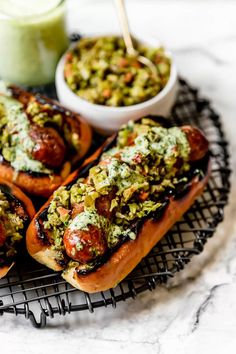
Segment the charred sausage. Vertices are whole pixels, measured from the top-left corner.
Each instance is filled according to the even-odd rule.
[[[190,146],[190,161],[196,161],[202,159],[206,154],[209,148],[209,143],[206,138],[199,129],[189,126],[183,126],[181,129],[186,135],[188,141]]]
[[[39,94],[33,94],[22,89],[16,86],[7,84],[6,87],[9,91],[9,95],[14,100],[16,105],[20,104],[22,110],[29,123],[25,132],[23,151],[29,159],[41,162],[43,164],[42,169],[37,169],[37,164],[30,164],[28,160],[21,170],[22,164],[16,168],[12,161],[6,161],[2,159],[0,163],[0,177],[1,177],[17,185],[29,194],[44,197],[49,197],[63,182],[68,176],[71,170],[75,165],[87,152],[91,143],[91,129],[87,123],[80,115],[73,112],[62,106],[57,102]],[[19,160],[22,158],[17,153],[14,159]],[[45,117],[40,122],[36,119],[39,117]],[[2,135],[4,130],[8,125],[8,121],[2,130]],[[30,139],[28,144],[27,135]],[[17,143],[21,144],[19,139]],[[13,144],[10,142],[9,147]],[[34,144],[32,148],[32,140]]]
[[[73,259],[83,263],[89,262],[99,256],[103,255],[107,248],[107,243],[102,230],[97,227],[93,225],[89,225],[87,230],[71,230],[68,228],[65,232],[63,239],[63,241],[67,255]],[[96,200],[95,204],[98,214],[107,218],[111,217],[112,213],[110,210],[111,201],[112,197],[112,193],[108,194],[110,195],[101,196]],[[84,211],[84,203],[74,204],[71,213],[73,219],[79,214]]]
[[[100,254],[106,249],[101,237],[102,232],[103,231],[92,225],[90,225],[87,231],[78,230],[74,231],[67,229],[64,236],[64,243],[67,255],[73,259],[84,263],[90,261],[95,258],[95,253]],[[190,160],[195,161],[204,157],[208,149],[208,142],[202,133],[196,128],[185,126],[182,129],[186,135],[190,146]],[[114,192],[111,192],[107,195],[101,196],[96,200],[95,204],[98,214],[110,219],[113,213],[110,211],[111,201],[114,196]],[[84,211],[84,207],[83,202],[74,206],[72,210],[72,216],[73,218],[80,213]],[[99,163],[103,165],[109,164],[110,159],[108,158]],[[146,196],[145,193],[140,195],[140,200],[145,200]],[[96,252],[92,252],[90,247],[95,247]],[[78,250],[77,244],[81,245],[81,250]]]
[[[88,225],[88,231],[78,230],[74,230],[72,231],[68,228],[65,232],[63,239],[64,244],[67,255],[74,260],[82,263],[86,263],[93,260],[99,256],[101,256],[105,253],[107,248],[107,243],[103,232],[104,231],[93,225]]]
[[[111,201],[113,197],[114,193],[112,192],[111,192],[107,195],[101,196],[98,198],[96,200],[95,204],[98,214],[103,216],[107,218],[109,218],[112,216],[112,212],[110,211]]]
[[[63,140],[55,129],[51,127],[41,127],[33,124],[30,130],[30,135],[31,139],[35,142],[35,146],[32,152],[33,158],[40,161],[48,167],[55,168],[60,166],[64,160],[66,149],[65,145]]]
[[[66,226],[62,235],[64,247],[59,256],[67,255],[65,264],[59,263],[61,259],[55,252],[54,241],[49,246],[40,244],[40,234],[37,228],[37,223],[32,222],[27,232],[27,246],[31,255],[40,262],[55,270],[64,270],[62,276],[75,287],[89,292],[104,291],[114,286],[127,276],[138,263],[188,209],[202,192],[207,182],[210,171],[210,163],[207,158],[200,162],[199,167],[203,163],[204,170],[201,176],[195,174],[196,164],[192,162],[202,159],[208,152],[208,141],[198,129],[189,126],[179,127],[183,132],[175,138],[175,132],[173,131],[174,138],[170,140],[170,150],[176,158],[176,176],[181,178],[186,171],[183,167],[183,155],[187,155],[186,160],[192,169],[186,176],[188,187],[183,195],[175,199],[175,191],[166,195],[167,204],[163,203],[163,208],[155,219],[142,213],[134,213],[132,227],[139,219],[143,222],[136,235],[126,233],[129,226],[126,220],[123,225],[121,218],[130,211],[126,206],[126,200],[122,190],[116,190],[121,184],[114,183],[114,190],[109,187],[101,190],[107,195],[99,195],[95,201],[95,218],[89,216],[89,209],[86,202],[90,203],[90,188],[86,189],[82,197],[85,201],[71,206],[69,209],[67,203],[64,211],[60,209],[60,213],[70,214],[71,221],[78,216],[78,225],[76,219]],[[116,143],[116,136],[112,139],[108,139],[107,144],[102,147],[85,163],[84,168],[88,167],[92,161],[92,166],[101,165],[98,169],[84,175],[83,168],[72,175],[64,184],[70,188],[81,176],[83,183],[95,188],[96,193],[102,192],[98,187],[96,190],[96,172],[106,172],[102,176],[107,176],[107,171],[113,171],[113,165],[111,169],[105,167],[116,158],[118,163],[126,163],[126,155],[122,154],[124,144],[108,153],[109,149],[114,147]],[[155,199],[159,202],[159,195],[151,195],[152,187],[151,182],[147,188],[133,189],[137,199],[137,203]],[[139,155],[135,156],[135,149],[131,149],[131,158],[135,157],[135,162],[141,166],[130,163],[130,168],[136,173],[143,174],[143,162],[146,163],[145,156],[141,150]],[[113,245],[110,235],[111,230],[117,224],[122,226],[118,231],[119,238]],[[159,164],[157,167],[154,159],[151,155],[150,164],[147,160],[147,169],[158,167],[156,180],[159,184]],[[127,147],[135,144],[136,131],[134,126],[135,135],[131,133],[130,139],[124,141]],[[35,220],[40,220],[41,214],[45,220],[45,214],[42,214],[51,202],[51,198],[36,216]],[[164,157],[160,164],[160,173],[167,170]],[[127,194],[132,191],[132,178],[128,184]],[[119,206],[111,209],[111,202],[115,199]],[[147,139],[154,139],[159,142],[159,137],[147,135]],[[84,211],[88,212],[88,218],[79,217]],[[146,173],[147,179],[152,181],[152,174]],[[53,232],[56,226],[52,225],[47,229]],[[186,144],[185,134],[190,145]],[[131,170],[128,176],[134,177]],[[116,218],[112,217],[116,211]],[[167,145],[163,144],[168,147],[168,139],[166,139]],[[116,203],[112,203],[116,207]]]

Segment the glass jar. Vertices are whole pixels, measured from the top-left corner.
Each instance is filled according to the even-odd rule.
[[[65,28],[65,0],[0,0],[0,46],[1,50],[0,61],[0,78],[12,83],[24,85],[40,85],[49,83],[54,81],[55,70],[58,60],[69,44]]]

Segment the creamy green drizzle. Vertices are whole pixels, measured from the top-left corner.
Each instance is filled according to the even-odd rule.
[[[69,227],[71,231],[76,230],[84,230],[88,231],[88,227],[89,225],[93,225],[101,229],[102,228],[106,227],[108,223],[108,219],[102,216],[97,214],[95,210],[89,211],[90,210],[85,210],[85,211],[79,214],[74,218]]]
[[[128,228],[126,228],[126,230],[121,226],[113,224],[110,223],[108,218],[104,217],[96,212],[96,210],[85,210],[85,211],[77,215],[70,224],[69,227],[70,231],[77,230],[81,230],[88,231],[89,229],[89,225],[92,225],[100,229],[105,230],[106,230],[106,235],[108,243],[108,244],[111,248],[119,239],[122,234],[124,235],[122,236],[128,235],[131,239],[135,239],[135,233],[133,232]]]
[[[47,219],[44,223],[45,229],[50,230],[54,239],[56,248],[63,251],[64,247],[62,238],[65,230],[68,226],[71,230],[88,230],[88,225],[93,225],[105,231],[106,236],[109,247],[113,247],[126,236],[134,240],[136,235],[132,227],[136,222],[161,208],[163,204],[161,196],[166,189],[175,189],[177,184],[187,181],[183,174],[190,169],[189,160],[190,147],[185,133],[179,128],[173,128],[167,129],[159,126],[155,121],[148,119],[143,119],[141,123],[131,122],[120,130],[117,140],[116,147],[110,149],[101,156],[100,163],[89,170],[88,183],[81,177],[71,188],[61,187],[55,192],[48,210]],[[108,218],[99,214],[95,203],[98,198],[107,194],[111,200],[110,210],[112,217]],[[70,212],[74,205],[82,202],[85,209],[72,220]],[[60,214],[59,207],[65,208],[68,212],[65,217]],[[181,160],[180,167],[175,165]],[[133,143],[129,145],[132,138]]]
[[[6,161],[8,161],[16,171],[30,171],[42,173],[51,174],[53,171],[47,168],[39,161],[32,158],[31,154],[35,145],[29,134],[30,127],[30,123],[24,110],[22,104],[13,98],[0,95],[0,147],[2,155]]]

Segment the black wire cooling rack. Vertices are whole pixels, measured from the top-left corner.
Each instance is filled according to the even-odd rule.
[[[115,288],[105,292],[100,292],[92,295],[73,288],[62,279],[59,274],[41,266],[26,256],[21,260],[10,274],[0,281],[0,314],[9,313],[16,315],[23,315],[32,322],[35,327],[45,327],[47,320],[57,314],[62,315],[77,311],[88,310],[92,313],[95,308],[109,305],[116,307],[117,302],[136,297],[136,295],[147,290],[152,290],[159,284],[166,283],[169,277],[173,277],[175,273],[183,269],[193,256],[202,252],[207,239],[212,236],[218,223],[222,221],[224,208],[227,203],[230,186],[229,178],[230,174],[228,146],[222,129],[219,115],[213,110],[209,102],[198,95],[198,91],[192,88],[184,81],[180,80],[178,99],[172,112],[171,119],[176,125],[190,124],[200,127],[209,139],[212,158],[212,171],[210,179],[204,193],[184,216],[153,249],[128,277]],[[49,96],[56,96],[53,89],[46,92]]]

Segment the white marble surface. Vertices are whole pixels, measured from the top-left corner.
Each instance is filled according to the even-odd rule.
[[[24,318],[5,315],[0,318],[0,338],[1,350],[7,348],[8,353],[76,353],[128,353],[173,354],[222,353],[233,354],[236,350],[236,226],[235,218],[236,214],[236,173],[236,101],[235,97],[236,87],[236,1],[201,1],[177,0],[173,1],[137,0],[128,0],[128,10],[133,31],[142,31],[162,39],[174,51],[180,73],[192,83],[199,87],[202,93],[212,99],[215,107],[222,115],[225,131],[231,144],[233,174],[232,179],[232,188],[229,206],[226,208],[225,219],[205,248],[204,253],[194,259],[184,271],[167,287],[162,287],[152,292],[143,293],[135,301],[131,300],[124,303],[119,303],[116,310],[100,308],[93,314],[86,312],[77,313],[63,318],[57,317],[49,322],[49,326],[42,330],[35,330]],[[111,0],[90,1],[86,0],[70,0],[69,5],[70,30],[78,29],[83,33],[94,33],[109,32],[119,29]]]

